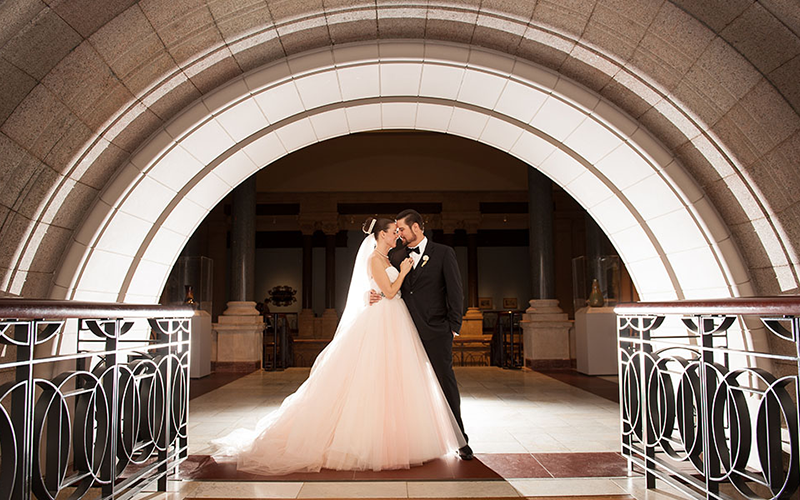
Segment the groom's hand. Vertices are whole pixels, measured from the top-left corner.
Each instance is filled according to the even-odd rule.
[[[370,297],[369,301],[370,305],[372,305],[377,302],[381,300],[382,296],[380,293],[374,290],[370,290]]]

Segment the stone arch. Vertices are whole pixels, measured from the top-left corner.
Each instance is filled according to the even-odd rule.
[[[0,167],[5,178],[0,203],[0,289],[32,297],[62,294],[52,283],[62,264],[63,248],[83,239],[99,213],[88,210],[101,191],[112,192],[108,179],[116,176],[142,142],[198,97],[252,69],[288,55],[347,42],[401,37],[456,42],[491,48],[554,70],[597,92],[642,124],[675,155],[698,183],[725,222],[717,231],[731,230],[744,255],[756,292],[766,294],[798,290],[796,236],[800,231],[796,165],[800,154],[800,86],[795,77],[798,60],[798,7],[765,7],[760,3],[707,6],[678,0],[660,2],[634,1],[618,7],[599,0],[581,0],[568,6],[547,2],[465,1],[414,3],[334,2],[265,2],[242,7],[226,1],[199,2],[177,12],[173,1],[116,2],[101,10],[69,4],[14,10],[2,32],[5,90],[0,98]]]
[[[56,280],[56,297],[86,300],[156,302],[176,257],[205,214],[240,182],[281,156],[318,141],[363,130],[408,128],[444,132],[477,140],[507,152],[542,171],[569,192],[591,213],[617,246],[644,300],[731,296],[752,294],[748,275],[735,245],[715,210],[681,164],[644,129],[602,98],[558,74],[500,53],[459,45],[407,41],[357,44],[313,51],[281,61],[238,78],[193,104],[146,142],[107,187],[71,245]]]

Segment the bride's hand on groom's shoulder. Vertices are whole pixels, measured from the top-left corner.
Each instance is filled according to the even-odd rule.
[[[372,305],[377,302],[381,300],[382,296],[381,293],[378,292],[374,290],[370,290],[369,297],[369,304]]]

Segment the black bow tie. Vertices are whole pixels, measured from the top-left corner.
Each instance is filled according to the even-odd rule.
[[[409,254],[411,253],[415,253],[420,254],[420,250],[418,246],[417,247],[409,248]]]

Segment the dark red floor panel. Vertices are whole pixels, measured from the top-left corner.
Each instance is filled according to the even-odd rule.
[[[542,465],[538,460],[534,454],[477,454],[476,458],[503,478],[549,478],[553,477]]]
[[[619,477],[628,475],[627,461],[617,452],[596,452],[594,453],[538,453],[534,455],[546,470],[555,478],[596,477]]]
[[[180,479],[207,480],[264,481],[357,481],[361,480],[386,481],[457,480],[499,480],[517,478],[569,478],[592,477],[619,477],[627,475],[627,462],[619,453],[537,453],[533,454],[477,454],[474,460],[462,461],[455,456],[436,459],[419,466],[407,469],[380,471],[337,471],[325,469],[317,473],[299,473],[263,476],[237,470],[235,461],[217,461],[208,455],[192,455],[180,465]]]

